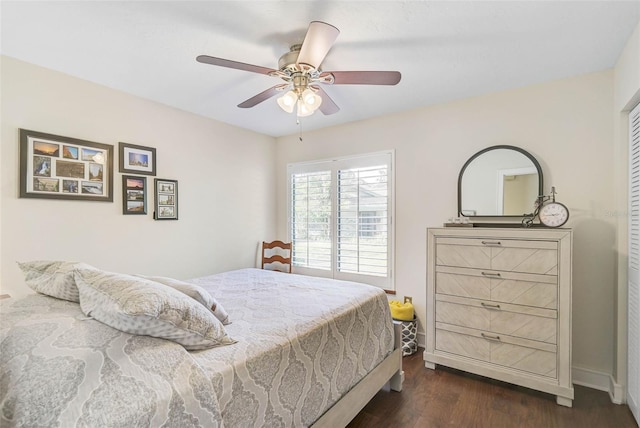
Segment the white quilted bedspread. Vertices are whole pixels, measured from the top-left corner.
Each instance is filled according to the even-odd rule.
[[[181,346],[165,340],[124,333],[83,316],[78,304],[40,295],[0,302],[0,426],[93,427],[250,427],[257,426],[282,427],[310,425],[393,350],[393,327],[385,294],[382,290],[365,285],[252,269],[244,269],[191,280],[213,294],[229,313],[232,323],[225,327],[235,344],[207,350],[188,352]]]

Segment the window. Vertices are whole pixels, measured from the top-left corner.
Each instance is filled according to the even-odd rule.
[[[393,290],[392,269],[392,246],[393,240],[392,215],[393,199],[392,170],[393,152],[385,152],[352,157],[289,165],[289,225],[290,239],[293,244],[293,264],[297,272],[363,282]]]
[[[358,232],[360,237],[373,237],[377,229],[376,225],[380,223],[382,219],[376,211],[361,211],[359,212],[361,224]]]

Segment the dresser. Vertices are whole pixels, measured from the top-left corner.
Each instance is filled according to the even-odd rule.
[[[432,369],[438,364],[553,394],[558,404],[571,407],[574,393],[571,377],[572,230],[568,229],[524,228],[453,227],[427,229],[427,306],[425,366]]]

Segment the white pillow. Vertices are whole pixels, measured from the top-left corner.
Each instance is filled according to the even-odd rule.
[[[166,285],[179,291],[196,300],[212,312],[224,325],[229,325],[231,321],[228,314],[221,304],[211,295],[206,290],[200,286],[172,278],[157,276],[151,276],[135,275],[139,277],[148,279]]]
[[[85,315],[90,316],[116,329],[132,334],[153,336],[177,342],[189,350],[197,350],[235,343],[227,334],[220,321],[200,304],[187,296],[165,285],[142,278],[123,274],[84,269],[76,269],[75,278],[80,294],[80,306]]]
[[[68,261],[57,261],[37,260],[26,262],[17,262],[20,268],[25,276],[25,280],[28,286],[36,292],[73,302],[79,302],[79,293],[74,278],[74,271],[76,268],[91,269],[97,269],[85,263]]]

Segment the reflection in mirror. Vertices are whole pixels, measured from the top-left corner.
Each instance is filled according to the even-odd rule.
[[[460,173],[458,185],[458,207],[459,215],[466,216],[522,216],[532,212],[537,197],[542,194],[543,186],[542,171],[536,159],[527,152],[517,147],[503,145],[490,147],[477,153],[466,162]]]

